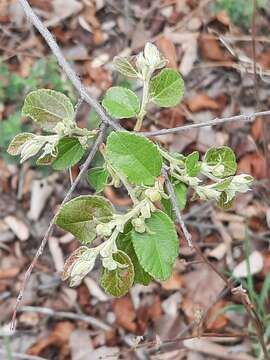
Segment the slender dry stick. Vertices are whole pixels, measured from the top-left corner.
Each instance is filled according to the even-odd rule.
[[[257,0],[253,0],[253,5],[252,24],[252,48],[253,66],[254,86],[254,92],[256,103],[256,111],[258,111],[259,101],[258,84],[257,79],[257,75],[256,50],[256,22],[257,4]]]
[[[99,148],[99,146],[102,142],[104,138],[105,131],[107,126],[102,123],[100,131],[93,146],[86,159],[77,177],[68,191],[60,206],[58,210],[50,222],[49,226],[35,255],[33,259],[24,276],[23,282],[16,302],[12,318],[11,329],[14,330],[15,326],[18,309],[22,300],[27,283],[30,276],[36,264],[38,259],[43,252],[46,244],[52,232],[54,226],[54,222],[58,214],[63,206],[70,198],[73,192],[77,186],[82,177],[88,168]]]
[[[208,126],[212,126],[234,121],[240,121],[251,122],[253,121],[258,117],[270,116],[270,110],[267,111],[259,112],[258,112],[248,115],[243,115],[243,114],[235,116],[224,118],[215,118],[215,119],[199,123],[181,126],[173,128],[167,129],[155,130],[157,131],[141,132],[140,134],[145,136],[147,137],[163,135],[180,132],[183,131],[187,131],[192,129],[197,128]]]
[[[98,329],[105,330],[103,331],[108,331],[112,329],[113,328],[109,325],[91,316],[83,314],[78,314],[70,312],[60,311],[56,311],[50,308],[45,307],[33,306],[22,306],[19,310],[19,312],[33,312],[42,314],[56,318],[62,318],[74,320],[78,320],[83,321]]]
[[[19,0],[20,3],[26,15],[43,37],[50,48],[52,52],[56,57],[59,64],[71,82],[78,91],[80,95],[81,99],[85,100],[89,105],[93,107],[103,122],[111,126],[115,130],[124,130],[121,126],[112,120],[105,112],[103,108],[94,97],[91,96],[85,87],[80,80],[76,73],[67,61],[61,51],[58,45],[50,32],[34,12],[29,4],[27,0]]]

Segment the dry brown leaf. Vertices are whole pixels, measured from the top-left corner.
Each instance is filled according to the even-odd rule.
[[[259,251],[254,251],[250,254],[248,262],[246,259],[241,262],[235,267],[233,271],[233,275],[238,278],[246,278],[248,275],[250,271],[251,276],[252,275],[259,273],[263,268],[264,263],[264,259],[262,255]]]
[[[257,152],[247,154],[243,156],[240,160],[238,164],[238,172],[239,174],[244,173],[249,174],[253,176],[257,179],[264,179],[266,176],[266,163],[264,158],[261,153]]]
[[[5,216],[4,220],[9,227],[13,232],[21,241],[25,241],[29,238],[30,234],[30,232],[26,224],[22,221],[16,217],[11,215],[6,217]]]
[[[75,327],[75,325],[68,321],[63,321],[57,323],[54,329],[48,337],[40,339],[37,343],[30,347],[27,352],[30,355],[38,355],[42,353],[47,347],[52,346],[56,346],[62,348],[66,346],[68,344],[70,336],[73,331]]]
[[[216,298],[216,297],[224,287],[224,283],[222,279],[211,269],[204,264],[199,267],[199,269],[189,273],[184,277],[184,281],[187,292],[187,296],[195,305],[199,306],[204,309],[206,309],[212,301],[213,302]]]
[[[0,279],[11,279],[16,277],[20,271],[20,267],[17,267],[13,266],[12,268],[4,269],[0,269]]]
[[[59,245],[59,240],[55,237],[51,237],[53,236],[49,237],[48,244],[50,252],[52,256],[54,262],[55,268],[59,273],[63,271],[64,265],[64,258],[62,250],[60,246]]]
[[[126,296],[118,299],[115,299],[113,303],[113,310],[116,317],[116,321],[119,326],[133,333],[135,333],[137,328],[137,326],[135,322],[136,317],[136,313],[134,308],[130,297]]]
[[[106,186],[104,190],[104,193],[107,199],[108,198],[114,205],[119,206],[127,206],[131,205],[132,201],[129,197],[121,197],[117,196],[116,192],[115,192],[111,186]]]
[[[156,44],[165,58],[169,61],[167,65],[167,66],[177,70],[177,56],[175,46],[173,42],[169,39],[164,36],[163,36],[158,39]]]
[[[261,139],[263,131],[263,123],[261,118],[257,118],[253,123],[251,129],[251,133],[254,140],[257,141]]]
[[[226,61],[231,60],[231,58],[227,51],[226,51],[221,47],[220,43],[217,39],[201,36],[199,39],[199,44],[202,57],[206,60],[213,61],[222,61],[222,62]]]
[[[162,282],[161,284],[163,289],[168,290],[179,290],[183,285],[184,281],[182,276],[175,272],[173,272],[171,276],[168,280]]]
[[[187,100],[187,104],[191,112],[198,112],[204,110],[218,110],[220,109],[220,105],[218,101],[214,99],[207,95],[207,94],[202,93],[196,95],[190,99]]]
[[[214,304],[209,311],[207,316],[206,323],[207,330],[218,330],[224,328],[228,323],[228,319],[225,314],[224,312],[219,312],[227,305],[227,301],[221,300]]]

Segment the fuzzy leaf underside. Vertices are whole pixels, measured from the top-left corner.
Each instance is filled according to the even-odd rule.
[[[113,210],[112,206],[110,202],[104,198],[96,195],[83,195],[71,200],[64,205],[57,216],[55,222],[58,226],[67,231],[71,233],[80,240],[81,243],[85,244],[90,243],[95,239],[96,235],[96,227],[98,223],[107,222],[111,220],[113,214]]]
[[[41,89],[30,92],[26,97],[22,110],[22,116],[28,116],[40,124],[42,128],[46,130],[50,130],[55,127],[58,122],[66,119],[73,120],[74,116],[74,110],[73,106],[71,102],[67,96],[59,92],[53,90],[45,89]]]

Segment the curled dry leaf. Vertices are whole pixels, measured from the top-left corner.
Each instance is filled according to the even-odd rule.
[[[253,152],[255,153],[250,153],[243,156],[240,160],[238,166],[238,173],[245,173],[250,174],[256,178],[257,180],[266,178],[266,163],[265,159],[262,154],[258,152]]]
[[[187,104],[191,112],[198,112],[204,110],[218,110],[220,109],[220,105],[217,100],[216,100],[212,98],[206,94],[205,93],[201,93],[196,95],[187,101]]]
[[[248,277],[249,271],[250,269],[250,274],[253,275],[259,273],[263,268],[264,261],[263,257],[261,253],[257,251],[254,251],[249,257],[248,262],[247,260],[245,260],[238,264],[233,271],[233,276],[237,277],[238,278],[244,278]],[[248,267],[248,263],[249,261],[249,269]]]
[[[161,52],[168,61],[168,62],[167,66],[177,70],[177,56],[175,46],[173,42],[168,38],[165,36],[163,36],[158,39],[156,44],[160,50]]]
[[[26,241],[29,238],[30,234],[29,230],[26,224],[22,221],[17,218],[18,217],[12,216],[11,215],[6,217],[5,217],[4,221],[18,238],[22,241]]]

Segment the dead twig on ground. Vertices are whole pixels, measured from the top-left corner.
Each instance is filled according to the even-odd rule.
[[[78,320],[83,321],[89,324],[95,328],[106,331],[108,331],[112,329],[109,325],[91,316],[82,314],[78,314],[70,312],[60,311],[56,311],[52,309],[46,307],[32,306],[23,306],[17,311],[22,312],[33,312],[42,314],[56,318],[68,319],[73,320]]]

